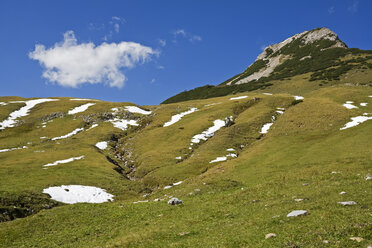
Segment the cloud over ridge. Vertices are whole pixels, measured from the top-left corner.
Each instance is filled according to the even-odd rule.
[[[123,87],[126,77],[120,69],[125,68],[133,68],[136,64],[143,63],[151,59],[151,55],[157,54],[158,52],[149,47],[134,42],[106,43],[96,46],[93,42],[85,43],[78,43],[73,31],[67,31],[64,35],[64,39],[61,43],[56,43],[53,47],[47,48],[43,45],[35,44],[35,50],[28,54],[30,59],[38,60],[41,65],[44,69],[42,76],[51,82],[67,87],[77,87],[83,83],[97,84],[102,83],[107,84],[111,87]]]

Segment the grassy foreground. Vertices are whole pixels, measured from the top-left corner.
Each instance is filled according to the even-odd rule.
[[[63,135],[79,127],[89,127],[88,115],[107,112],[113,107],[130,105],[125,103],[98,102],[86,111],[75,116],[67,116],[55,119],[42,128],[42,117],[53,112],[65,112],[84,103],[65,99],[55,102],[43,103],[34,108],[29,116],[23,118],[25,124],[0,131],[0,149],[21,146],[31,142],[29,148],[0,154],[0,191],[16,195],[28,193],[40,194],[43,188],[56,185],[80,184],[101,187],[116,196],[114,202],[99,204],[83,204],[65,205],[43,210],[31,216],[0,223],[0,247],[366,247],[372,244],[372,180],[365,180],[366,175],[372,174],[372,120],[345,130],[340,130],[352,117],[372,112],[372,89],[364,86],[344,86],[324,87],[312,86],[292,88],[293,82],[289,80],[266,90],[274,95],[264,95],[262,91],[248,92],[248,98],[233,101],[229,100],[230,96],[147,107],[154,113],[146,118],[137,113],[131,118],[140,118],[146,125],[142,127],[131,127],[125,132],[113,127],[110,122],[98,121],[99,126],[66,139],[55,141],[39,138],[45,136],[50,138]],[[233,115],[235,124],[217,131],[213,137],[190,150],[189,145],[191,138],[211,126],[213,121]],[[114,154],[121,154],[135,165],[136,170],[130,172],[132,180],[114,170],[116,166],[108,161],[106,155],[116,160]],[[174,115],[191,107],[197,107],[198,111],[185,117],[170,127],[161,126]],[[56,160],[85,155],[84,159],[42,170],[42,165]],[[224,162],[209,164],[215,157],[227,155],[226,148],[234,148],[239,156]],[[277,118],[267,134],[260,135],[259,131],[264,124],[270,122],[273,115]],[[287,214],[294,210],[308,210],[307,216],[288,218]],[[109,139],[109,149],[104,151],[97,149],[94,143]],[[167,201],[172,195],[181,199],[183,204],[176,206],[167,205]],[[2,118],[14,110],[12,104],[0,108]],[[349,110],[341,105],[347,101],[352,101],[360,108]],[[303,95],[306,99],[294,105],[292,94]],[[339,201],[356,201],[356,206],[341,206]],[[183,184],[164,190],[164,186],[182,180]],[[283,115],[276,113],[278,107],[287,109]],[[267,233],[275,233],[276,237],[265,239]],[[137,200],[149,200],[149,202],[133,204]],[[360,242],[349,239],[353,237],[363,238]],[[183,157],[181,162],[176,160],[177,155]],[[369,103],[366,107],[359,106],[363,102]]]

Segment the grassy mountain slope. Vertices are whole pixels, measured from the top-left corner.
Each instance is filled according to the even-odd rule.
[[[269,46],[257,57],[256,61],[252,64],[244,71],[216,86],[209,85],[196,88],[192,90],[182,92],[165,100],[163,103],[166,104],[188,100],[203,99],[259,89],[269,89],[274,85],[276,80],[289,80],[295,76],[307,75],[307,84],[322,86],[326,84],[336,84],[349,73],[354,70],[367,71],[369,76],[372,68],[372,51],[352,48],[347,48],[343,42],[339,40],[336,34],[325,28],[308,31],[295,35],[280,43]],[[362,83],[371,85],[371,79],[370,77]]]
[[[30,148],[0,153],[0,185],[2,209],[11,207],[14,202],[3,196],[40,196],[45,187],[72,184],[98,186],[115,195],[114,203],[62,205],[47,209],[34,201],[35,215],[0,223],[0,247],[223,247],[323,247],[326,239],[329,247],[365,247],[372,243],[370,212],[372,201],[371,180],[365,180],[365,176],[372,173],[371,120],[346,130],[339,130],[352,118],[372,111],[372,89],[360,83],[371,79],[369,70],[354,69],[341,76],[337,83],[330,82],[323,86],[308,83],[309,73],[278,81],[264,91],[259,90],[234,96],[249,95],[245,99],[233,100],[228,96],[146,107],[153,112],[147,116],[122,111],[120,115],[128,119],[137,119],[140,126],[121,131],[105,120],[114,107],[133,105],[129,103],[112,103],[100,101],[82,113],[55,118],[42,127],[44,118],[55,112],[63,113],[86,102],[74,101],[63,98],[55,102],[42,103],[31,110],[30,115],[22,118],[19,126],[0,131],[0,149],[26,145]],[[189,149],[192,137],[213,125],[213,120],[233,116],[235,124],[222,128],[206,141]],[[179,122],[167,127],[162,126],[175,114],[188,110],[192,106],[199,110],[184,117]],[[83,155],[84,159],[43,169],[41,165],[58,160]],[[220,163],[208,163],[217,157],[227,155],[226,148],[234,148],[239,156]],[[56,141],[39,138],[60,136],[80,127],[86,129],[74,136]],[[0,106],[0,114],[3,119],[11,112],[21,106],[17,103]],[[286,218],[289,212],[300,209],[308,211],[308,216]],[[277,119],[266,134],[259,134],[263,125],[271,121],[273,115]],[[184,203],[177,206],[169,206],[166,201],[172,196],[180,198]],[[96,149],[95,142],[109,140],[109,150]],[[339,205],[338,201],[356,201],[357,205],[347,207]],[[347,109],[341,104],[351,100],[359,108]],[[294,102],[293,94],[305,97],[302,102]],[[182,180],[182,184],[167,189],[163,187]],[[265,239],[265,234],[276,233],[276,238]],[[361,244],[350,237],[363,237]],[[284,114],[277,113],[277,108],[285,108]],[[0,102],[7,102],[13,99],[0,98]],[[87,131],[94,122],[99,125]],[[132,204],[145,199],[150,202]],[[364,108],[360,103],[368,103]],[[268,96],[265,92],[275,93]]]

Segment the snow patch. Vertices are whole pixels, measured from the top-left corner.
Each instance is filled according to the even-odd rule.
[[[148,115],[152,113],[152,111],[147,111],[140,108],[136,106],[126,106],[125,109],[130,112],[133,113],[137,113],[141,114]]]
[[[368,103],[360,103],[360,106],[364,107],[367,106]]]
[[[192,137],[191,142],[194,143],[200,143],[201,140],[207,141],[206,140],[209,138],[215,135],[213,134],[220,129],[220,128],[225,126],[225,122],[222,120],[218,119],[213,122],[214,124],[213,126],[204,131],[200,134],[198,134]]]
[[[346,101],[345,104],[342,105],[348,109],[350,109],[359,108],[351,103],[353,103],[353,101],[352,101]]]
[[[14,125],[18,122],[15,120],[21,117],[27,116],[32,108],[38,104],[40,104],[46,102],[54,101],[58,101],[60,99],[49,99],[45,98],[47,99],[39,99],[24,101],[15,101],[12,103],[25,103],[26,105],[17,110],[12,112],[7,119],[1,122],[0,123],[0,130],[4,129],[8,127],[14,127]]]
[[[114,118],[116,119],[110,120],[108,121],[112,123],[114,127],[118,128],[124,131],[125,130],[127,129],[129,125],[133,126],[137,126],[139,125],[136,120],[129,120]]]
[[[63,164],[73,162],[75,160],[79,160],[84,158],[84,156],[79,156],[81,157],[74,157],[62,160],[58,160],[52,163],[49,163],[42,166],[45,167],[55,166],[59,164]]]
[[[88,104],[84,104],[80,106],[76,107],[69,111],[68,112],[69,115],[71,115],[82,112],[86,111],[89,107],[95,105],[95,103],[86,103]]]
[[[80,132],[84,130],[84,128],[78,128],[69,133],[65,135],[59,137],[55,137],[51,139],[54,141],[55,140],[64,139],[72,136],[75,135]]]
[[[27,149],[28,147],[27,146],[23,146],[23,147],[12,148],[6,149],[2,149],[1,148],[0,153],[5,152],[6,152],[22,149]]]
[[[0,105],[3,106],[7,105],[8,104],[4,102],[0,102]]]
[[[340,130],[343,130],[349,128],[354,127],[368,120],[372,120],[372,116],[358,116],[356,117],[352,117],[350,122],[346,123],[344,127],[340,128]]]
[[[271,93],[263,93],[263,95],[274,95]]]
[[[162,126],[165,127],[172,125],[177,122],[181,120],[182,117],[183,119],[183,117],[196,111],[197,111],[197,108],[190,108],[189,110],[172,116],[170,121],[167,122]]]
[[[240,96],[238,97],[233,97],[229,99],[231,100],[237,100],[246,98],[249,96]]]
[[[109,201],[113,201],[114,195],[107,193],[106,190],[96,187],[91,186],[73,185],[63,185],[61,186],[50,187],[43,190],[43,193],[49,194],[53,200],[69,204],[82,203],[101,203]]]
[[[264,124],[260,132],[262,134],[266,134],[270,128],[273,124],[274,123],[268,123]]]
[[[302,96],[293,96],[295,100],[302,100],[305,98]]]
[[[107,148],[108,144],[108,142],[104,141],[103,141],[96,143],[96,145],[95,146],[101,150],[105,150]]]
[[[227,157],[225,156],[221,157],[218,157],[215,159],[209,162],[209,163],[213,163],[225,161],[227,160]]]

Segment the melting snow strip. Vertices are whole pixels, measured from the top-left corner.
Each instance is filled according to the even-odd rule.
[[[125,109],[130,112],[133,113],[137,113],[141,114],[148,115],[152,113],[152,111],[147,111],[140,108],[136,106],[125,106]]]
[[[173,187],[174,186],[180,185],[183,181],[179,181],[179,182],[174,183],[171,185],[166,186],[162,189],[169,189]]]
[[[59,164],[69,163],[74,161],[75,160],[79,160],[84,158],[84,156],[79,156],[81,157],[74,157],[62,160],[59,160],[52,163],[49,163],[42,166],[45,167],[55,166]]]
[[[263,93],[263,95],[274,95],[271,93]]]
[[[65,135],[59,137],[55,137],[51,139],[53,140],[55,140],[64,139],[70,137],[77,134],[78,133],[84,130],[84,128],[78,128],[69,133]]]
[[[107,148],[108,144],[108,142],[104,141],[103,141],[96,143],[96,145],[95,146],[101,150],[105,150]]]
[[[275,116],[272,116],[272,123],[268,123],[264,124],[260,132],[262,134],[266,134],[270,128],[274,123],[275,119]]]
[[[200,143],[200,140],[204,140],[205,141],[209,138],[215,135],[213,134],[220,129],[220,128],[225,126],[225,122],[222,120],[218,119],[213,122],[214,124],[213,126],[204,131],[200,134],[198,134],[192,137],[191,142],[194,143]]]
[[[346,101],[345,104],[342,105],[348,109],[350,109],[359,108],[351,103],[353,103],[353,101],[352,101]]]
[[[170,121],[167,122],[162,126],[165,127],[172,125],[177,122],[181,120],[182,117],[183,119],[183,117],[196,111],[197,111],[197,108],[190,108],[189,110],[172,116]]]
[[[98,124],[94,124],[85,131],[87,131],[92,129],[98,126]]]
[[[49,194],[53,200],[69,204],[82,203],[101,203],[109,201],[113,201],[114,195],[107,193],[106,190],[96,187],[91,186],[73,185],[63,185],[61,186],[50,187],[43,190],[43,193]]]
[[[88,104],[84,104],[80,106],[76,107],[69,111],[68,112],[69,115],[71,115],[82,112],[86,111],[89,107],[95,105],[95,103],[86,103]]]
[[[346,123],[344,127],[340,128],[340,130],[342,130],[356,126],[368,120],[372,120],[372,116],[368,117],[369,116],[358,116],[356,117],[352,117],[350,122]]]
[[[29,148],[27,146],[23,146],[23,147],[12,148],[6,149],[2,149],[1,148],[0,153],[5,152],[13,151],[16,150]]]
[[[364,106],[363,107],[367,106],[368,103],[360,103],[360,106]]]
[[[37,100],[20,101],[16,101],[13,103],[25,103],[26,105],[17,110],[12,112],[7,119],[1,122],[0,123],[0,130],[4,129],[8,127],[15,127],[13,126],[17,123],[16,119],[22,117],[27,116],[32,108],[38,104],[46,102],[54,101],[58,101],[60,99],[35,99]]]
[[[227,157],[223,156],[224,157],[218,157],[215,159],[209,162],[209,163],[213,163],[225,161],[227,160]]]
[[[8,104],[4,102],[0,102],[0,105],[4,106]]]
[[[292,96],[296,99],[294,100],[302,100],[305,98],[302,96]]]
[[[123,119],[123,120],[116,118],[112,120],[110,120],[108,121],[112,123],[114,127],[118,128],[124,131],[125,130],[127,129],[129,125],[133,126],[137,126],[139,125],[136,120],[127,120]]]
[[[240,96],[238,97],[233,97],[229,99],[231,100],[237,100],[246,98],[249,96]]]

